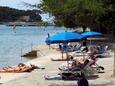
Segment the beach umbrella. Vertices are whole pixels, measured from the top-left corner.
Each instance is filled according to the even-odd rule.
[[[62,43],[66,45],[66,57],[68,60],[68,54],[67,47],[67,43],[71,42],[75,42],[80,41],[84,38],[83,37],[81,34],[73,32],[60,32],[62,33],[58,33],[46,39],[46,43],[54,44],[61,43]],[[63,59],[63,49],[62,51],[62,61]],[[68,61],[67,60],[67,62],[68,62]],[[68,65],[69,65],[69,64],[68,63]]]
[[[83,35],[85,39],[86,38],[96,36],[101,36],[102,34],[102,33],[91,31],[87,32],[85,32],[80,35]]]
[[[85,39],[90,37],[101,36],[103,34],[99,32],[89,31],[90,32],[85,32],[80,35],[84,36]],[[91,45],[91,41],[90,39],[90,43]]]
[[[62,32],[57,34],[56,34],[52,36],[47,39],[46,38],[46,43],[54,44],[57,43],[63,43],[74,42],[82,40],[84,36],[81,35],[81,34],[73,32]]]
[[[66,44],[66,49],[65,52],[66,50],[66,55],[68,59],[67,50],[67,43],[71,42],[75,42],[79,41],[83,39],[83,36],[81,34],[73,32],[60,32],[62,33],[58,33],[46,39],[46,43],[50,44],[48,43],[52,44],[63,43],[65,46]],[[62,51],[62,60],[63,58],[63,49]]]

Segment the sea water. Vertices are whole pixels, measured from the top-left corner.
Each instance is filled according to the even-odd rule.
[[[53,34],[64,31],[67,29],[63,27],[53,27],[55,26],[41,27],[36,26],[32,27],[34,26],[25,27],[21,27],[17,26],[14,30],[13,27],[10,26],[0,25],[0,68],[10,65],[10,66],[15,65],[21,62],[24,62],[29,60],[31,59],[27,58],[21,57],[21,52],[24,48],[28,48],[29,47],[33,44],[34,45],[38,45],[45,44],[45,40],[47,36],[48,33]]]

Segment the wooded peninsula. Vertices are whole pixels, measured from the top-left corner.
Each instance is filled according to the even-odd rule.
[[[6,7],[0,7],[0,22],[18,22],[16,21],[21,22],[19,21],[23,22],[27,22],[25,21],[32,22],[38,22],[42,21],[41,18],[40,14],[39,16],[40,12],[41,11],[35,10],[20,10],[12,8]]]

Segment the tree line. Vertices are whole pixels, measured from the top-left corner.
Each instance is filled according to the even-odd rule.
[[[23,10],[20,10],[12,8],[6,7],[0,7],[0,22],[8,22],[21,21],[25,21],[25,20],[21,18],[24,16],[29,16],[30,17],[29,22],[36,22],[41,21],[41,16],[39,15],[40,13],[40,11],[34,10],[25,10],[27,11]]]
[[[111,31],[113,31],[113,35],[115,36],[115,0],[42,0],[42,3],[40,4],[38,4],[38,8],[42,10],[44,12],[49,12],[52,16],[56,16],[55,17],[54,21],[56,25],[61,26],[63,26],[71,28],[83,27],[84,32],[87,26],[88,27],[92,29],[90,30],[97,31],[101,32],[105,34]]]

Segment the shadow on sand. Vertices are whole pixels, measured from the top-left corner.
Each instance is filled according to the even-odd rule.
[[[99,84],[93,85],[96,86],[115,86],[115,83],[109,82],[101,84]]]
[[[73,81],[76,80],[74,81],[78,80],[78,77],[72,78],[63,79],[60,77],[54,77],[44,76],[44,79],[47,80],[62,80],[69,81]],[[95,79],[99,78],[98,75],[92,75],[85,77],[89,80]]]
[[[89,80],[93,80],[99,78],[99,76],[97,75],[92,75],[85,77]]]

